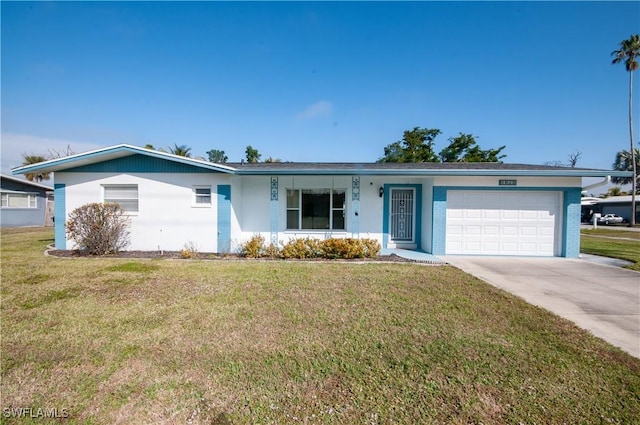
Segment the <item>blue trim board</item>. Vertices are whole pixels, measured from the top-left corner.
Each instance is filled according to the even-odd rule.
[[[195,166],[172,161],[171,160],[152,157],[138,154],[114,159],[96,163],[84,165],[72,168],[66,169],[65,172],[105,172],[128,173],[215,173],[215,171]]]
[[[563,230],[562,253],[562,257],[575,258],[579,257],[580,251],[580,229],[581,207],[581,187],[563,190]]]
[[[278,226],[279,204],[279,186],[278,177],[271,177],[270,192],[270,243],[276,246],[278,245]]]
[[[384,191],[383,200],[384,204],[383,209],[383,244],[382,248],[385,249],[388,247],[389,239],[389,229],[390,199],[390,188],[411,188],[415,189],[415,199],[416,211],[415,216],[416,220],[415,233],[415,242],[418,250],[422,249],[422,243],[421,239],[422,235],[422,184],[383,184]]]
[[[217,224],[218,228],[217,243],[217,249],[218,253],[225,253],[230,251],[231,233],[231,185],[217,185]]]
[[[484,191],[544,191],[561,192],[563,195],[561,240],[561,256],[575,258],[579,256],[580,244],[580,227],[581,187],[499,187],[491,186],[487,187],[447,186],[433,186],[433,192],[432,255],[446,255],[446,226],[447,192],[451,190],[460,190],[469,191],[473,190]]]
[[[447,199],[447,188],[445,187],[433,186],[432,218],[432,255],[444,255],[446,251],[446,221]]]
[[[208,162],[187,157],[182,157],[164,152],[152,150],[131,145],[121,144],[102,149],[55,159],[36,164],[26,166],[18,167],[12,171],[12,174],[30,173],[37,170],[48,169],[55,171],[67,170],[70,168],[78,168],[88,165],[111,161],[108,159],[100,161],[100,157],[107,157],[112,156],[111,160],[125,157],[133,155],[138,155],[147,158],[159,159],[174,163],[216,172],[232,173],[236,170],[228,166]],[[84,164],[77,167],[71,166],[74,163]]]
[[[54,232],[55,248],[62,250],[66,249],[66,188],[65,184],[55,183],[54,186]]]

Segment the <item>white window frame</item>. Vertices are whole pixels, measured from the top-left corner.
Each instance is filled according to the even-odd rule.
[[[37,203],[38,193],[18,192],[2,192],[0,195],[0,207],[8,209],[38,209],[38,201]],[[10,197],[26,197],[27,201],[27,206],[10,206]]]
[[[192,207],[199,208],[211,208],[213,201],[213,193],[212,189],[210,185],[197,185],[193,186],[192,193],[193,191],[192,203]],[[209,194],[198,194],[198,190],[202,191],[203,190],[208,190]],[[208,196],[208,202],[198,202],[199,199],[206,199]]]
[[[137,215],[140,209],[139,200],[139,188],[137,184],[103,184],[102,187],[103,203],[118,203],[124,210],[125,214],[130,215]],[[131,190],[135,189],[135,196],[126,197],[108,198],[107,195],[107,191],[110,189],[114,189],[125,190],[129,189]],[[136,210],[131,210],[127,209],[120,201],[131,201],[136,200]]]
[[[347,195],[347,190],[342,188],[318,188],[314,189],[306,188],[300,188],[298,189],[287,189],[287,199],[286,210],[285,225],[287,231],[347,231],[346,209]],[[329,195],[329,228],[307,228],[303,227],[303,196],[305,191],[322,192],[327,192]],[[297,211],[298,215],[298,228],[289,227],[288,216],[290,211]],[[335,228],[334,221],[334,212],[337,212],[341,210],[343,217],[343,228]],[[289,207],[288,203],[289,192],[298,192],[298,205]],[[344,198],[344,202],[340,208],[334,207],[334,196],[339,193],[343,194]]]

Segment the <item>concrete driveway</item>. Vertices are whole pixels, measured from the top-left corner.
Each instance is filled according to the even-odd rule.
[[[457,256],[439,256],[446,262],[495,286],[520,297],[530,303],[548,310],[575,323],[586,330],[633,355],[640,358],[640,273],[618,267],[600,264],[584,259],[547,258],[485,257]]]

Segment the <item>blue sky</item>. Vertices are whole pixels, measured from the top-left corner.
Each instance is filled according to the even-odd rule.
[[[401,138],[403,131],[418,126],[443,130],[435,143],[438,151],[460,132],[474,134],[482,148],[505,146],[505,162],[540,164],[551,161],[566,162],[571,152],[582,151],[578,166],[609,169],[617,151],[628,148],[628,74],[622,65],[611,66],[611,53],[621,41],[640,31],[640,2],[327,2],[323,3],[171,2],[1,2],[2,58],[2,172],[20,164],[22,153],[64,152],[69,144],[75,152],[121,143],[167,147],[174,144],[190,146],[194,155],[206,157],[208,149],[223,149],[232,161],[242,160],[247,144],[257,148],[263,156],[292,161],[376,161],[386,145]],[[640,85],[640,73],[635,73],[635,124],[637,140]]]

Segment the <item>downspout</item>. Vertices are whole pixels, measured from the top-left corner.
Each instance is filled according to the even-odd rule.
[[[584,187],[582,189],[582,193],[584,193],[588,191],[597,187],[603,186],[610,183],[611,181],[611,176],[606,176],[604,180]]]

